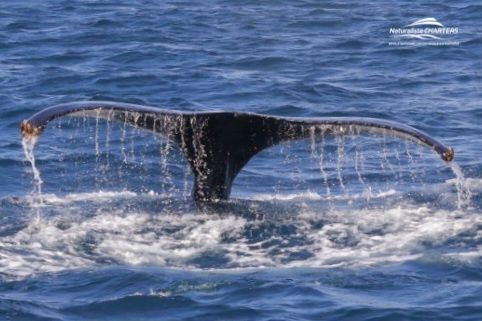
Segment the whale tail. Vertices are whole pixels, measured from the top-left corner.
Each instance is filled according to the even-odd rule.
[[[323,118],[288,118],[246,113],[228,112],[179,112],[138,105],[121,103],[88,101],[57,105],[43,110],[21,123],[21,132],[24,137],[39,136],[51,120],[68,115],[92,116],[121,121],[137,127],[159,133],[177,144],[185,156],[194,174],[195,181],[193,194],[197,203],[228,199],[234,179],[240,171],[254,155],[264,149],[284,141],[306,138],[327,134],[348,135],[367,133],[399,136],[427,146],[439,154],[444,161],[451,161],[454,157],[454,149],[446,147],[426,133],[409,126],[395,122],[370,118],[331,117]]]

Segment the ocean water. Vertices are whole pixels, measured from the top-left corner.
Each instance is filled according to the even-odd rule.
[[[482,7],[479,1],[439,2],[388,1],[364,3],[357,1],[171,1],[4,1],[0,2],[0,320],[482,320],[482,116],[481,101]],[[209,210],[199,211],[191,198],[192,174],[177,148],[162,138],[118,123],[91,118],[62,118],[49,124],[33,151],[42,184],[37,180],[23,152],[19,122],[50,105],[79,100],[104,100],[137,103],[184,111],[223,110],[306,117],[337,116],[361,116],[395,120],[421,129],[455,149],[455,160],[466,178],[461,178],[431,150],[398,138],[367,136],[321,137],[283,144],[261,152],[247,164],[234,183],[231,200]],[[458,27],[458,34],[442,36],[458,44],[391,44],[390,27],[401,27],[425,17],[434,17],[447,27]]]

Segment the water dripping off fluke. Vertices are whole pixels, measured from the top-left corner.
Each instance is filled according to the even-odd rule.
[[[34,155],[33,151],[36,143],[38,139],[38,137],[33,136],[31,137],[23,137],[22,140],[22,145],[25,157],[29,162],[32,168],[33,178],[34,181],[36,194],[41,195],[41,189],[43,181],[42,180],[40,174],[40,172],[36,166],[35,158]]]
[[[43,182],[41,178],[40,172],[36,165],[34,153],[34,148],[36,143],[38,139],[38,136],[24,136],[22,139],[22,145],[25,156],[27,160],[30,164],[32,169],[34,186],[33,195],[34,195],[33,202],[31,206],[38,209],[36,213],[38,218],[40,215],[40,209],[43,203],[42,194],[42,186]]]
[[[472,194],[462,171],[459,165],[454,161],[448,163],[449,167],[451,168],[456,177],[455,181],[455,185],[457,194],[457,206],[459,209],[467,207],[470,205]]]
[[[229,199],[233,180],[251,158],[259,152],[272,146],[293,140],[299,140],[317,136],[334,136],[337,144],[336,176],[340,190],[346,194],[347,190],[344,179],[341,174],[343,168],[354,163],[345,155],[344,136],[365,134],[381,136],[386,134],[409,140],[428,147],[439,155],[446,162],[453,161],[454,151],[422,131],[407,125],[388,120],[359,117],[327,117],[309,118],[279,117],[267,115],[232,112],[184,112],[159,109],[154,107],[114,102],[90,101],[56,105],[39,112],[21,124],[23,137],[39,136],[50,121],[67,115],[96,117],[96,155],[100,154],[98,138],[98,118],[110,120],[114,119],[145,130],[162,135],[177,145],[189,164],[195,178],[193,194],[197,204]],[[110,138],[109,127],[106,138]],[[360,184],[364,177],[359,177]],[[108,154],[110,146],[106,146]],[[358,160],[362,166],[363,160]],[[324,169],[320,168],[323,176]]]
[[[324,128],[318,128],[321,132],[319,135],[320,139],[320,143],[319,152],[317,149],[317,144],[316,137],[317,139],[316,130],[318,129],[315,125],[310,128],[310,133],[311,145],[310,144],[311,151],[311,155],[317,162],[319,167],[319,171],[323,180],[326,192],[326,196],[329,197],[331,196],[331,192],[328,180],[328,176],[324,168],[324,143],[325,145]]]
[[[337,160],[336,165],[337,177],[340,187],[344,194],[348,193],[347,192],[343,179],[342,175],[343,167],[345,160],[344,141],[342,136],[337,135],[335,138],[337,145]]]
[[[357,173],[358,180],[362,186],[364,191],[364,193],[368,202],[372,196],[372,189],[370,185],[369,184],[367,185],[362,175],[362,171],[363,173],[365,169],[364,166],[364,158],[363,153],[359,149],[357,145],[355,148],[355,162],[354,160],[355,169],[356,175]]]

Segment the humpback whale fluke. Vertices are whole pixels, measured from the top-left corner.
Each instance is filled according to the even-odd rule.
[[[233,180],[247,162],[259,151],[284,141],[308,138],[314,135],[333,134],[345,135],[366,133],[392,135],[412,140],[433,149],[446,162],[452,161],[454,157],[454,150],[445,146],[427,134],[410,126],[391,121],[371,118],[333,117],[309,118],[279,117],[249,113],[231,112],[180,112],[132,104],[97,101],[87,101],[62,104],[44,109],[21,123],[21,132],[24,137],[39,136],[51,120],[67,115],[91,116],[117,120],[158,133],[177,143],[190,165],[195,177],[194,194],[196,202],[215,201],[229,198]]]

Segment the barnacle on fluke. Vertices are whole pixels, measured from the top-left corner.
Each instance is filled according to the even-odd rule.
[[[23,137],[25,137],[25,138],[38,136],[42,133],[43,127],[41,126],[36,126],[32,125],[29,121],[25,120],[24,119],[20,125],[21,132]]]

